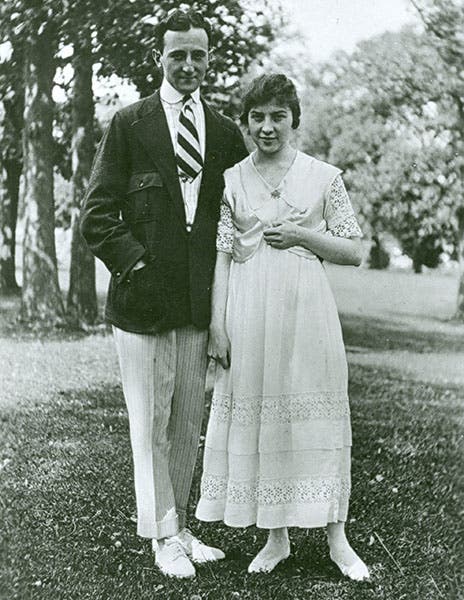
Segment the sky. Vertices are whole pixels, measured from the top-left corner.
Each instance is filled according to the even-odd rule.
[[[388,30],[394,31],[398,30],[407,23],[417,23],[418,19],[413,8],[408,0],[282,0],[282,4],[290,17],[291,22],[301,31],[307,41],[307,46],[310,57],[317,61],[327,59],[333,51],[339,49],[351,51],[357,42]]]

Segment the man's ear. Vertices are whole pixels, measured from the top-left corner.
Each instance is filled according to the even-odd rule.
[[[153,49],[152,50],[151,55],[152,53],[152,58],[156,65],[160,68],[161,68],[161,54],[159,50]]]
[[[214,51],[215,53],[215,48],[213,47],[209,49],[208,54],[208,62],[211,62],[214,58],[215,56]]]

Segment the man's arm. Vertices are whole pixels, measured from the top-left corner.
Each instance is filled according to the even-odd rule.
[[[87,193],[81,211],[81,232],[94,255],[101,259],[116,279],[123,279],[132,268],[145,254],[145,247],[134,238],[127,225],[121,218],[121,208],[127,189],[130,172],[130,159],[124,122],[120,114],[116,112],[98,147],[94,161]]]

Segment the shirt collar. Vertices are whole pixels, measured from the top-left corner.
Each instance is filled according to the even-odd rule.
[[[176,104],[182,102],[184,95],[178,91],[164,78],[163,78],[160,89],[160,93],[161,99],[165,102],[169,104]],[[194,92],[191,93],[192,100],[196,103],[200,102],[200,92],[198,87]]]

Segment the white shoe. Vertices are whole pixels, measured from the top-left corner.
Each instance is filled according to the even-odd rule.
[[[335,563],[342,573],[345,576],[354,581],[365,581],[370,579],[370,574],[368,568],[364,562],[358,557],[353,564],[349,566],[335,560],[331,553],[330,555],[331,560]]]
[[[195,569],[187,555],[183,544],[178,536],[173,536],[160,543],[153,539],[153,549],[155,553],[155,563],[162,573],[170,577],[183,578],[190,578],[195,577]]]
[[[187,555],[194,563],[203,563],[217,561],[225,558],[224,552],[217,548],[205,545],[191,533],[189,529],[185,528],[179,532],[178,536],[177,536],[182,544]]]

